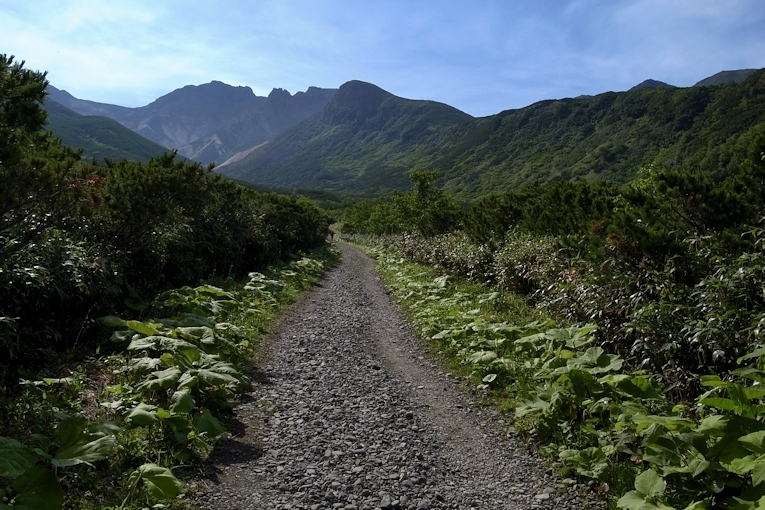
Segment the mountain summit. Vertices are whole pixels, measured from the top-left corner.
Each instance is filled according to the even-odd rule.
[[[217,81],[206,84],[186,86],[169,93],[143,107],[129,108],[77,99],[67,92],[51,88],[51,98],[82,115],[102,115],[112,118],[124,126],[169,149],[175,149],[181,155],[202,163],[221,162],[241,151],[269,140],[322,109],[338,90],[311,87],[305,92],[299,92],[293,95],[282,89],[274,89],[268,97],[256,96],[250,87],[236,87]]]
[[[469,115],[443,103],[400,98],[372,84],[360,81],[351,81],[342,85],[334,96],[319,113],[307,119],[273,140],[253,149],[246,154],[220,166],[218,170],[227,176],[268,186],[283,187],[316,187],[340,190],[353,189],[369,192],[406,187],[408,183],[407,173],[421,156],[432,150],[455,127],[473,118]]]

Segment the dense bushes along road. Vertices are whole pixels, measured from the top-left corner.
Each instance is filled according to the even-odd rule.
[[[40,106],[47,84],[44,73],[30,71],[4,54],[0,58],[0,353],[0,385],[15,381],[29,369],[39,371],[59,353],[73,347],[94,347],[97,336],[92,334],[96,317],[129,309],[143,311],[147,301],[162,290],[207,280],[240,277],[296,252],[322,245],[328,226],[319,210],[307,201],[253,191],[211,174],[211,169],[180,160],[170,153],[143,164],[126,161],[87,162],[80,159],[80,153],[64,146],[44,130],[45,112]]]

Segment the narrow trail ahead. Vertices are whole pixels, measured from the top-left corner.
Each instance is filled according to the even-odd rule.
[[[559,481],[512,436],[502,431],[502,420],[490,411],[473,406],[458,389],[460,384],[427,358],[401,311],[392,303],[375,271],[373,260],[351,247],[342,244],[343,261],[325,275],[316,288],[289,312],[277,334],[268,341],[252,392],[235,408],[239,426],[228,439],[221,440],[213,455],[214,473],[202,486],[196,502],[202,509],[468,509],[587,508],[586,503],[562,487]]]

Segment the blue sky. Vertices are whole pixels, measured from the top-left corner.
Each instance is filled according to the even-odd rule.
[[[441,101],[476,116],[490,115],[511,108],[520,108],[540,100],[624,90],[648,78],[686,87],[721,70],[765,67],[765,4],[760,0],[250,0],[1,0],[0,5],[0,53],[13,54],[29,68],[48,72],[50,83],[80,98],[132,107],[142,106],[177,88],[218,80],[229,84],[250,86],[257,95],[266,95],[276,86],[294,93],[312,86],[335,88],[352,79],[369,81],[400,97]]]

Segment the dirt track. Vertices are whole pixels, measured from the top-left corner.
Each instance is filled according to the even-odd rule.
[[[204,509],[437,509],[465,509],[588,508],[572,490],[568,490],[504,428],[501,418],[472,404],[452,377],[429,360],[400,310],[391,302],[374,269],[374,261],[353,248],[342,244],[343,261],[325,275],[317,287],[288,313],[277,335],[269,340],[256,374],[258,382],[236,410],[239,426],[232,436],[221,441],[213,454],[214,467],[210,479],[203,483],[196,503]]]

